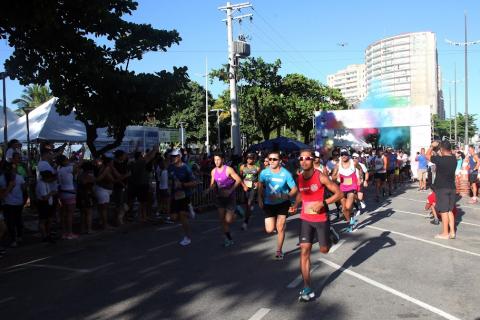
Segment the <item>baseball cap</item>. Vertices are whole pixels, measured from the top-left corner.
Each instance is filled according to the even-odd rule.
[[[349,153],[347,149],[341,149],[340,151],[340,155],[349,155]]]
[[[319,151],[315,151],[314,153],[314,157],[316,158],[320,158],[320,152]]]
[[[177,156],[181,155],[181,154],[180,150],[176,149],[175,149],[171,151],[169,155],[172,156]]]
[[[359,157],[359,154],[358,153],[354,153],[353,152],[352,157]]]

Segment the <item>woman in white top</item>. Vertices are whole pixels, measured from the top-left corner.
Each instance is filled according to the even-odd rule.
[[[158,206],[157,210],[161,213],[168,214],[169,210],[169,202],[168,181],[169,177],[167,168],[168,164],[166,159],[163,158],[159,158],[157,163],[155,167],[155,174],[157,185],[157,200]]]
[[[9,163],[6,163],[5,172],[0,177],[0,198],[3,199],[4,207],[3,205],[4,214],[11,242],[9,243],[13,247],[17,247],[17,242],[22,242],[23,228],[22,210],[26,200],[26,187],[25,182],[22,176],[16,173],[16,168]]]
[[[73,223],[73,216],[76,205],[76,189],[74,183],[74,175],[76,177],[77,167],[71,164],[66,156],[62,155],[57,157],[56,161],[58,165],[57,172],[59,188],[58,190],[59,194],[59,198],[62,206],[61,210],[62,214],[63,228],[63,233],[62,238],[65,239],[70,240],[78,238],[78,235],[74,234],[72,229]]]

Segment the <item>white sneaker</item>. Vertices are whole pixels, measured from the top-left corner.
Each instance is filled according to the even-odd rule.
[[[179,244],[183,246],[187,246],[187,245],[191,244],[191,239],[185,236]]]
[[[357,210],[354,216],[356,217],[360,215],[361,214],[361,210]]]
[[[366,207],[366,205],[364,201],[360,201],[360,205],[362,209],[365,209]]]
[[[248,228],[248,224],[245,222],[243,222],[242,227],[241,227],[243,231],[246,231]]]
[[[195,212],[193,207],[190,203],[189,206],[189,216],[191,219],[195,219],[196,215],[196,212]]]

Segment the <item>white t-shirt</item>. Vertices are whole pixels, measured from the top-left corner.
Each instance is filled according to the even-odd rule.
[[[5,158],[7,162],[11,162],[13,155],[14,152],[16,152],[18,151],[12,148],[8,148],[10,149],[7,149],[5,156]]]
[[[71,165],[63,166],[58,168],[58,180],[60,188],[60,190],[66,191],[67,190],[75,190],[74,182],[73,177],[73,166]]]
[[[158,167],[157,170],[157,177],[159,177],[159,189],[162,190],[167,190],[168,188],[168,170],[165,169],[161,170]]]
[[[23,193],[22,186],[23,186],[25,182],[22,176],[18,174],[16,174],[15,185],[13,189],[8,193],[4,199],[4,203],[7,205],[15,205],[13,206],[23,205]],[[7,185],[6,180],[4,175],[0,175],[0,188],[2,189],[6,189]]]
[[[42,180],[39,180],[36,185],[36,193],[37,199],[40,199],[46,196],[52,191],[51,186],[51,184],[47,183]],[[51,205],[53,204],[53,200],[52,196],[49,196],[48,200],[48,204]]]

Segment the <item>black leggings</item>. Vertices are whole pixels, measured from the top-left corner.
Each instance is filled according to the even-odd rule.
[[[23,222],[22,215],[23,205],[6,205],[5,203],[4,207],[4,214],[10,238],[12,242],[17,241],[17,237],[22,237],[23,233]]]

